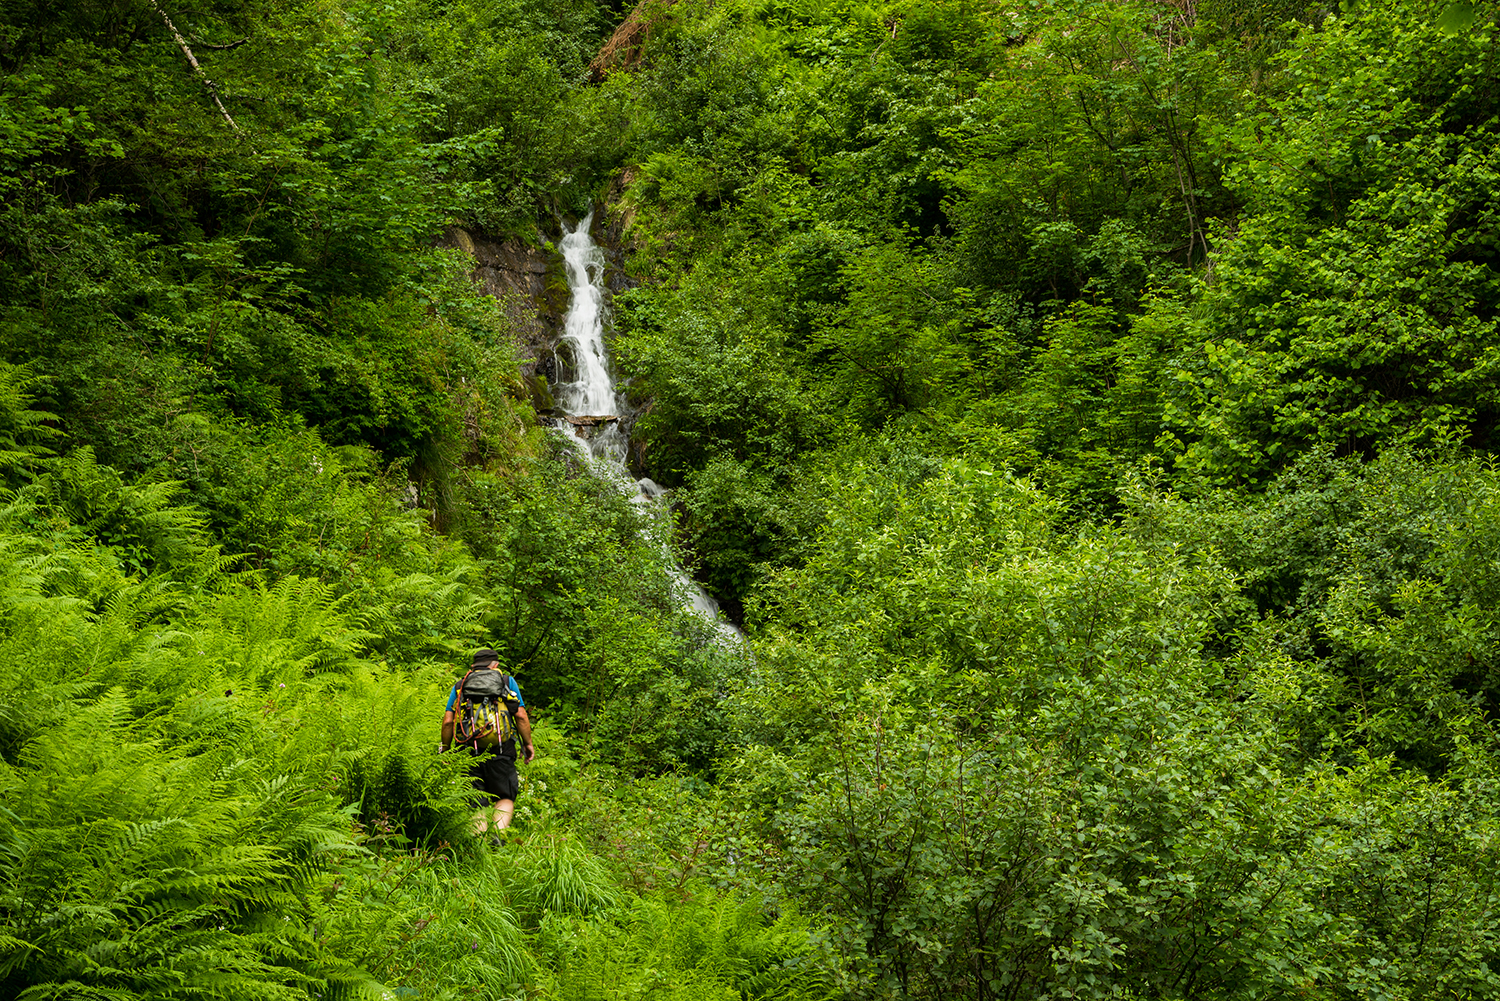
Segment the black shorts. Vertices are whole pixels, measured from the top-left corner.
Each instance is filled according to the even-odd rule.
[[[472,797],[475,806],[483,806],[495,800],[515,800],[518,792],[518,775],[514,759],[505,756],[495,755],[475,761],[469,771],[472,787],[478,792],[486,795]]]

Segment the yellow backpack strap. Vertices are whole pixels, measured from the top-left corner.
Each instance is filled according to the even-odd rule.
[[[453,705],[453,710],[455,714],[455,743],[464,742],[469,735],[464,730],[464,715],[462,707],[464,698],[464,685],[472,673],[471,669],[458,681],[455,687],[455,697]]]

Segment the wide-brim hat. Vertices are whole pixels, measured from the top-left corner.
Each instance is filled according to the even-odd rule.
[[[478,667],[484,664],[494,662],[498,662],[499,658],[497,651],[487,648],[477,650],[473,655],[472,662],[472,667]]]

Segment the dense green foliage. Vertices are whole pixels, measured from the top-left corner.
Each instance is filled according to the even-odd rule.
[[[955,2],[871,6],[736,4],[666,12],[638,72],[637,162],[630,191],[641,286],[622,298],[618,349],[650,411],[643,423],[651,475],[677,485],[684,537],[704,578],[745,616],[759,656],[722,766],[742,834],[766,850],[760,876],[824,912],[853,994],[886,997],[1486,997],[1496,989],[1492,859],[1496,626],[1490,585],[1495,293],[1496,12],[1492,5],[1209,6],[1040,4],[1017,11]]]
[[[992,4],[969,0],[651,0],[634,11],[595,0],[160,4],[146,0],[18,1],[0,18],[0,992],[17,998],[1145,998],[1480,999],[1499,992],[1500,470],[1496,470],[1500,13],[1492,2],[1301,3],[1296,0]],[[670,524],[585,473],[538,421],[517,365],[530,349],[440,236],[450,225],[543,247],[558,218],[601,201],[619,242],[613,356],[636,404],[637,470],[673,488]],[[472,838],[463,756],[435,754],[442,698],[470,648],[488,644],[520,678],[539,738],[507,844]],[[673,550],[747,631],[736,647],[683,609],[667,571]]]

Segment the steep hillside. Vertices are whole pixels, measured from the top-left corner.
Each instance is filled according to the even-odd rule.
[[[1496,470],[1498,8],[1485,3],[1069,2],[682,0],[625,8],[585,0],[224,3],[11,3],[0,20],[0,991],[16,998],[1235,998],[1487,998],[1497,993],[1500,482]],[[555,243],[590,211],[608,252],[609,350],[633,471],[671,488],[665,518],[599,476],[547,419],[575,357],[558,340],[570,293]],[[475,647],[494,647],[523,690],[541,754],[523,769],[514,827],[495,843],[474,836],[466,755],[437,751],[447,688]],[[745,630],[734,640],[685,609],[673,579],[681,561]]]

